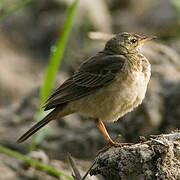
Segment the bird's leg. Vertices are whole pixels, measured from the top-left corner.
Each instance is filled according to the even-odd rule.
[[[106,128],[102,121],[98,119],[94,119],[96,120],[93,122],[95,122],[97,126],[103,134],[108,142],[111,144],[109,145],[115,145],[116,144],[111,138],[108,133]]]
[[[113,146],[118,147],[126,146],[134,144],[132,143],[122,143],[114,142],[109,135],[105,126],[101,120],[97,119],[94,120],[96,121],[94,121],[98,127],[105,137],[108,142],[109,142],[109,146],[105,147],[99,151],[98,150],[98,154],[99,154],[106,151]]]

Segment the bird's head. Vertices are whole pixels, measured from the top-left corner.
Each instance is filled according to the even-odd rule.
[[[106,50],[113,53],[118,54],[132,54],[137,52],[141,46],[142,45],[146,42],[147,42],[157,37],[153,36],[141,36],[137,34],[133,33],[129,33],[126,32],[118,34],[107,42],[105,46],[105,50]]]

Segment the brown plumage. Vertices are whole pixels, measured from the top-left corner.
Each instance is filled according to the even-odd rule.
[[[106,43],[104,50],[84,61],[78,70],[55,91],[50,97],[44,107],[45,110],[54,109],[46,117],[36,124],[16,141],[19,143],[23,142],[42,127],[51,121],[76,112],[82,113],[94,118],[97,125],[110,143],[114,144],[107,132],[102,121],[114,121],[128,112],[141,103],[145,95],[151,72],[150,65],[147,59],[138,51],[140,46],[145,42],[154,38],[150,37],[140,36],[133,33],[122,33],[117,35]]]

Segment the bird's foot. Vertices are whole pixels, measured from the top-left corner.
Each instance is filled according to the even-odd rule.
[[[111,141],[113,142],[109,142],[109,144],[101,149],[99,150],[97,154],[99,155],[99,154],[104,152],[108,150],[112,147],[117,147],[130,146],[135,144],[133,143],[122,143]]]
[[[130,146],[134,144],[135,143],[124,143],[114,142],[111,144],[110,142],[109,146],[112,147],[112,146],[117,147]]]

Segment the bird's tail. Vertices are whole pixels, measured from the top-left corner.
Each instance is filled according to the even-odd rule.
[[[26,140],[40,129],[51,121],[51,120],[56,119],[56,116],[58,112],[57,113],[57,109],[55,109],[51,112],[40,121],[37,123],[32,127],[25,133],[15,142],[20,143],[21,143],[25,141]]]

